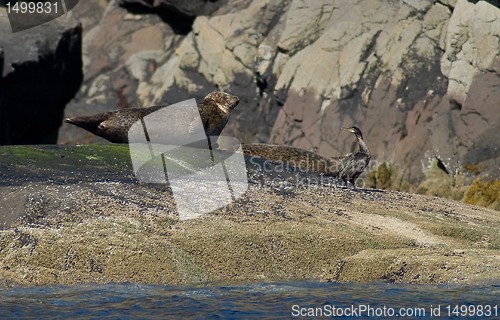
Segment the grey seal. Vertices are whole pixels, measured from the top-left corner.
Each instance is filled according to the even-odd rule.
[[[131,108],[109,112],[88,116],[80,116],[68,118],[64,120],[65,122],[82,128],[113,143],[128,143],[128,131],[132,125],[147,115],[160,109],[166,107],[166,105],[160,105],[151,107],[135,108]],[[207,136],[219,136],[229,119],[231,111],[239,104],[239,98],[221,91],[217,91],[208,94],[198,105],[198,110]]]

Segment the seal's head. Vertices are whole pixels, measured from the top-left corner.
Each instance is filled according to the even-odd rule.
[[[207,102],[213,102],[223,113],[228,114],[237,106],[239,102],[239,98],[237,97],[221,91],[216,91],[218,92],[213,92],[208,94],[204,99]]]

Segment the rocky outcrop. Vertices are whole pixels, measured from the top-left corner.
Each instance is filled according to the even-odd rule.
[[[75,99],[68,105],[65,111],[65,117],[86,115],[115,110],[120,108],[135,107],[145,105],[137,98],[138,83],[135,77],[148,81],[156,69],[164,63],[172,53],[181,38],[174,33],[172,29],[157,16],[149,14],[137,14],[129,13],[118,5],[118,1],[111,1],[102,14],[97,7],[91,11],[94,15],[103,14],[100,22],[87,31],[83,40],[83,61],[84,77],[83,84]],[[87,143],[104,140],[69,125],[63,125],[60,131],[59,143],[66,143],[70,141]],[[76,19],[80,19],[80,15],[87,16],[89,11],[77,11],[72,13]]]
[[[24,144],[55,143],[61,123],[65,106],[74,96],[79,88],[83,77],[82,70],[81,45],[81,28],[76,22],[56,20],[29,30],[16,33],[12,33],[7,19],[0,19],[0,43],[3,59],[0,59],[0,131],[0,144]]]
[[[187,1],[179,0],[162,0],[158,1],[146,0],[120,0],[118,4],[130,11],[144,13],[148,12],[157,14],[164,21],[171,26],[175,33],[186,34],[192,29],[192,23],[197,16],[204,15],[209,15],[215,11],[223,4],[227,3],[229,1],[215,0],[208,1],[204,0]]]
[[[86,84],[81,93],[81,100],[68,108],[67,115],[108,111],[112,108],[175,102],[193,97],[198,98],[215,89],[222,89],[240,97],[241,102],[229,123],[226,133],[237,137],[244,142],[267,142],[290,145],[317,152],[326,157],[338,156],[351,151],[355,146],[350,135],[340,134],[340,127],[355,124],[361,128],[373,154],[372,169],[385,162],[392,163],[404,180],[414,183],[423,177],[422,165],[429,157],[438,156],[453,174],[469,163],[479,164],[490,177],[498,176],[499,149],[498,144],[499,121],[496,102],[500,100],[498,86],[499,50],[498,35],[500,11],[491,1],[369,1],[311,1],[242,0],[222,5],[208,16],[197,16],[192,25],[192,31],[185,36],[177,34],[154,16],[126,12],[114,2],[110,3],[101,23],[84,42],[86,57]],[[92,137],[77,137],[81,133],[73,132],[60,141],[97,141]],[[98,43],[97,38],[107,39]]]
[[[75,18],[82,26],[82,32],[84,36],[96,25],[99,23],[106,8],[109,3],[109,0],[89,0],[85,1],[77,1],[76,5],[66,14]]]
[[[498,65],[498,53],[499,47],[498,40],[500,12],[487,2],[483,1],[475,3],[464,1],[458,1],[455,6],[455,10],[448,23],[447,34],[445,45],[445,51],[441,63],[441,69],[443,73],[449,80],[448,88],[447,92],[450,99],[459,108],[466,102],[468,93],[474,78],[480,74],[491,72],[498,73],[500,70]]]
[[[398,192],[366,189],[355,191],[324,184],[318,179],[299,179],[291,185],[281,177],[287,174],[300,178],[300,172],[285,171],[271,163],[259,167],[259,159],[248,160],[249,188],[242,196],[229,204],[198,219],[180,221],[169,184],[152,184],[138,183],[133,174],[128,146],[115,144],[86,146],[3,146],[0,150],[0,211],[0,285],[35,285],[122,282],[165,284],[229,283],[255,281],[262,282],[307,279],[348,282],[383,281],[393,283],[466,283],[495,280],[500,277],[499,236],[500,218],[496,211],[439,198]],[[220,197],[216,190],[210,190],[209,196]]]
[[[291,144],[305,148],[317,147],[320,153],[330,155],[346,152],[352,149],[350,137],[337,134],[340,127],[355,123],[362,127],[375,159],[374,166],[384,162],[396,163],[409,181],[419,178],[422,171],[422,161],[429,152],[445,160],[450,169],[457,170],[463,162],[471,161],[467,154],[474,154],[483,161],[489,159],[498,162],[499,151],[487,152],[476,147],[482,140],[479,136],[497,135],[498,115],[493,115],[494,101],[499,99],[499,91],[490,87],[481,89],[482,93],[462,90],[462,97],[475,95],[494,96],[493,100],[477,103],[475,99],[465,101],[457,96],[457,88],[453,83],[454,72],[446,72],[446,62],[450,52],[456,51],[452,65],[465,72],[470,79],[461,79],[465,89],[469,89],[473,78],[478,80],[484,75],[479,67],[465,71],[460,66],[466,54],[458,54],[462,43],[451,41],[459,31],[453,28],[453,21],[457,15],[470,15],[481,8],[490,8],[490,14],[499,15],[500,11],[484,1],[473,5],[459,0],[454,8],[437,3],[419,1],[420,6],[412,6],[412,2],[391,3],[381,1],[347,6],[334,10],[330,18],[331,22],[315,41],[290,58],[285,65],[276,85],[277,90],[287,89],[290,95],[275,122],[270,138],[272,142]],[[486,65],[493,71],[496,63],[493,58],[499,50],[498,41],[489,41],[495,37],[490,28],[498,28],[498,24],[489,17],[490,25],[478,28],[483,34],[471,35],[471,42],[482,42],[484,56],[474,55],[474,66]],[[497,171],[496,166],[490,166],[490,171]],[[489,149],[495,149],[493,142]],[[486,118],[494,121],[483,122]]]

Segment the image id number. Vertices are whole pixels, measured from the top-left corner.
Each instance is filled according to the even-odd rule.
[[[449,317],[450,316],[456,316],[469,317],[474,316],[483,317],[488,317],[492,316],[497,317],[498,315],[498,305],[449,305],[445,307]]]
[[[12,5],[10,1],[6,3],[7,9],[7,13],[22,14],[57,14],[59,9],[57,2],[17,2]]]

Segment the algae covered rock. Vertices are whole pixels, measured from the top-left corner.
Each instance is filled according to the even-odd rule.
[[[268,281],[311,279],[330,281],[379,281],[413,283],[470,282],[500,278],[499,235],[500,219],[496,211],[438,198],[372,189],[345,190],[301,172],[301,179],[286,180],[296,172],[259,172],[258,161],[248,162],[249,187],[244,194],[227,205],[197,219],[180,220],[170,185],[139,183],[135,177],[130,163],[128,145],[96,145],[92,146],[22,146],[0,147],[0,163],[2,179],[0,186],[0,213],[3,229],[0,233],[0,283],[4,285],[33,285],[123,282],[167,284],[189,284],[215,282]]]

